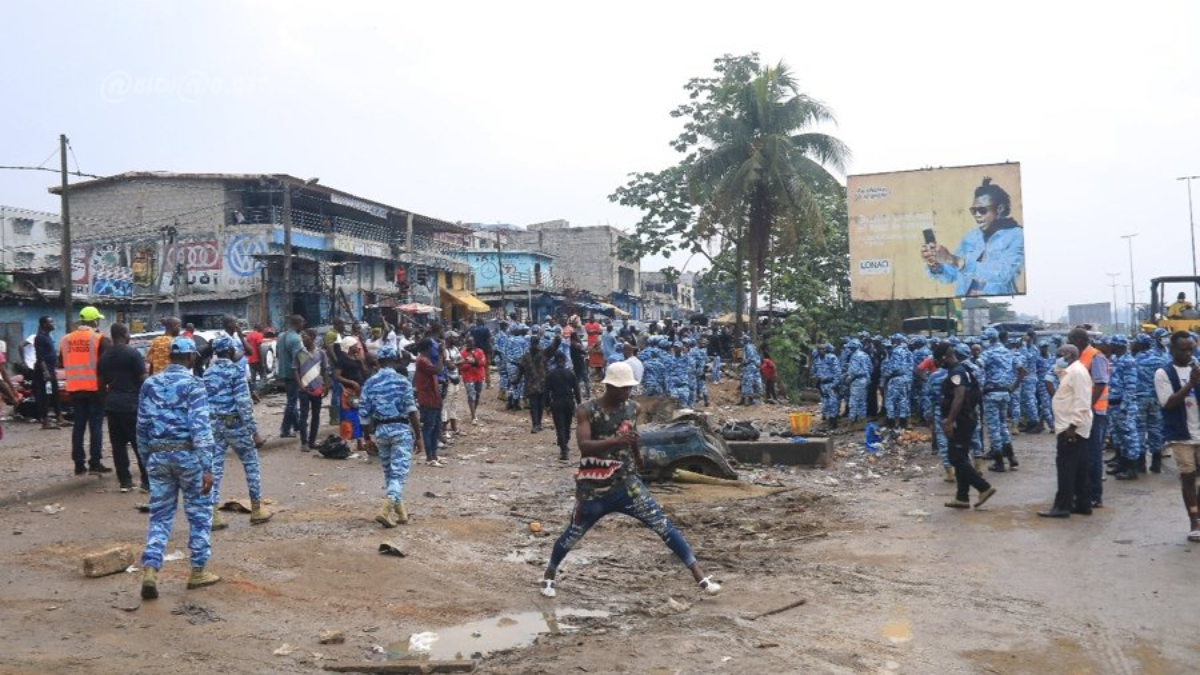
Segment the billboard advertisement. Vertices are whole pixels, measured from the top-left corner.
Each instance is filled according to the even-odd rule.
[[[901,300],[1021,295],[1025,293],[1025,251],[1019,163],[1008,163],[848,176],[849,237],[852,299],[862,301]]]

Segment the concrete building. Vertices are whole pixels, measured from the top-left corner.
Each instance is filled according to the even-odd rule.
[[[505,317],[515,313],[524,318],[533,317],[538,319],[552,313],[563,301],[564,295],[572,290],[568,280],[555,276],[554,256],[538,251],[477,249],[456,253],[455,257],[466,261],[471,267],[474,285],[474,292],[481,300],[498,309],[502,309]]]
[[[662,271],[641,272],[642,302],[642,319],[648,321],[659,320],[668,318],[681,321],[685,321],[697,311],[694,288],[690,283],[686,283],[683,275],[671,280]],[[694,279],[693,275],[685,278],[689,280]]]
[[[553,256],[559,269],[568,269],[576,290],[588,292],[595,298],[615,306],[635,317],[639,316],[641,300],[640,275],[640,262],[627,262],[620,259],[618,253],[619,244],[629,236],[612,226],[571,227],[567,220],[556,220],[527,226],[524,231],[514,231],[510,233],[513,248],[543,252]]]
[[[6,344],[9,363],[20,363],[20,348],[25,338],[36,333],[39,316],[50,315],[60,322],[64,312],[58,303],[61,274],[61,222],[58,214],[0,205],[0,339]]]
[[[361,319],[366,310],[379,311],[413,302],[440,308],[447,319],[465,316],[472,305],[468,265],[449,254],[464,247],[438,238],[445,234],[469,235],[469,228],[426,216],[284,174],[199,174],[156,172],[132,172],[71,185],[73,289],[80,301],[120,308],[126,322],[142,320],[151,328],[150,308],[157,303],[156,315],[166,314],[177,297],[182,318],[199,326],[211,326],[225,313],[281,327],[284,315],[295,312],[305,316],[310,325],[326,324],[335,313]],[[287,239],[293,248],[290,264],[283,255]],[[285,294],[284,277],[291,277]]]

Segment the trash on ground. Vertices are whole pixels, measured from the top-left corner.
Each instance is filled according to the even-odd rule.
[[[319,633],[318,639],[320,644],[343,644],[345,641],[345,636],[343,632],[338,630],[324,630]]]
[[[285,656],[289,655],[295,651],[296,647],[288,643],[283,643],[281,646],[273,651],[273,654],[277,656]]]
[[[167,554],[163,558],[163,562],[171,562],[181,560],[185,558],[184,552],[177,550]]]
[[[387,555],[405,558],[407,555],[405,551],[398,545],[390,541],[384,541],[379,544],[378,548],[378,552],[383,555]]]
[[[423,632],[410,635],[408,650],[409,654],[428,652],[432,651],[433,645],[439,638],[438,634],[434,632]]]
[[[54,515],[61,512],[65,510],[65,507],[58,503],[46,505],[41,509],[42,513],[49,515]]]

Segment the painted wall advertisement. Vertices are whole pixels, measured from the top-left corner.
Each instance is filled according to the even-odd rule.
[[[1025,245],[1019,163],[1010,163],[848,176],[849,228],[852,298],[862,301],[900,300],[1023,295],[1026,291],[1025,268]]]
[[[108,242],[76,247],[72,251],[72,272],[73,292],[82,297],[131,298],[136,294],[151,294],[161,272],[161,293],[173,293],[177,273],[180,296],[212,294],[220,292],[252,291],[258,288],[262,263],[256,256],[267,253],[267,244],[263,235],[242,233],[220,238],[183,239],[167,247],[165,261],[159,262],[165,242],[153,239],[128,242]]]

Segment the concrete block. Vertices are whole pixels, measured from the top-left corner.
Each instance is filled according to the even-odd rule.
[[[83,571],[86,577],[95,578],[123,572],[134,563],[134,553],[129,545],[122,545],[98,552],[85,555],[83,559]]]

